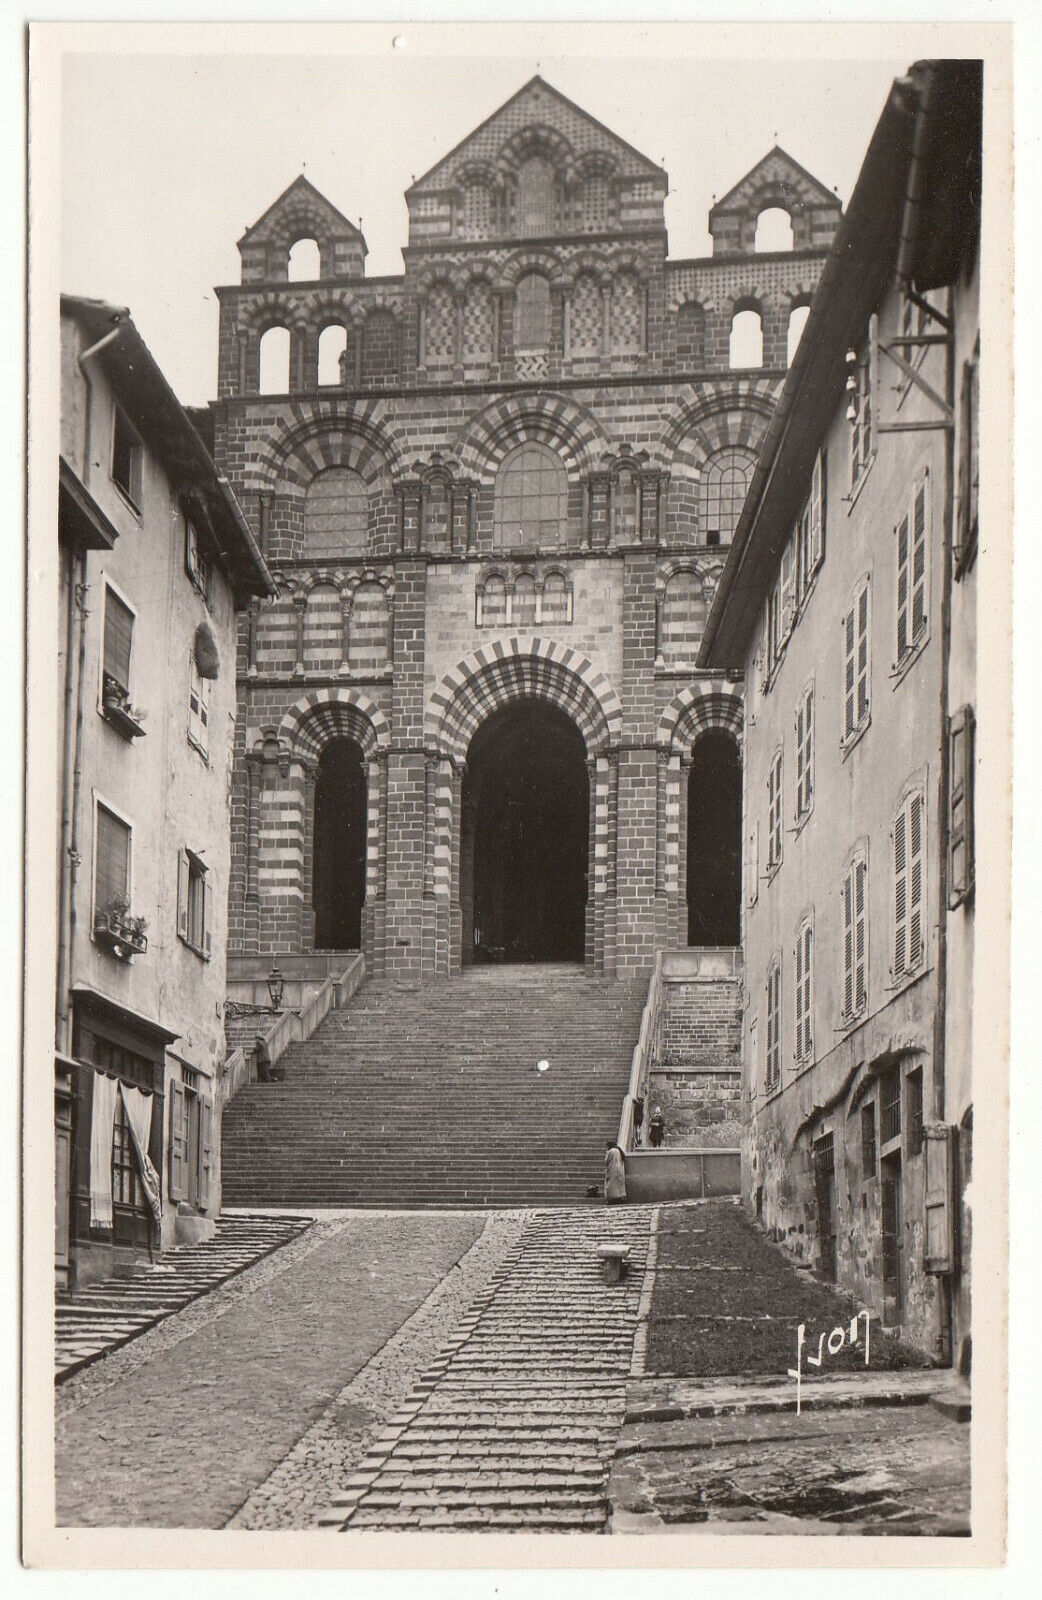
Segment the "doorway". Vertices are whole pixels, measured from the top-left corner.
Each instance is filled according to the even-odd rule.
[[[702,734],[694,745],[688,783],[687,870],[688,946],[737,946],[740,941],[741,760],[735,738],[723,730],[711,730]]]
[[[901,1156],[896,1153],[882,1159],[880,1165],[881,1189],[881,1240],[883,1307],[883,1323],[888,1326],[898,1326],[903,1319],[904,1299]]]
[[[584,741],[567,715],[539,700],[524,700],[492,715],[475,733],[468,752],[462,799],[461,895],[464,924],[464,964],[544,962],[582,962],[585,953],[589,812],[589,788]]]
[[[362,750],[354,740],[340,736],[325,746],[320,755],[315,787],[313,865],[314,946],[321,950],[358,950],[361,946],[361,921],[365,893],[367,785]]]

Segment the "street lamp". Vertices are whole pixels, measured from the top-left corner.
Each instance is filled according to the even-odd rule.
[[[267,986],[271,1002],[271,1010],[276,1011],[281,1010],[284,987],[283,973],[274,965],[267,979]]]

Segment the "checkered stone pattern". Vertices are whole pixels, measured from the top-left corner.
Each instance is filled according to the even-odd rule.
[[[611,299],[611,342],[613,351],[617,353],[638,353],[643,347],[644,290],[638,279],[631,274],[619,274],[613,281]]]
[[[539,351],[518,352],[515,360],[516,376],[522,380],[544,379],[549,374],[549,357],[545,352]]]
[[[468,286],[464,307],[463,326],[463,356],[465,362],[488,362],[493,356],[494,313],[492,291],[486,283],[473,283]]]
[[[614,1443],[622,1423],[650,1237],[651,1208],[536,1212],[527,1224],[515,1253],[503,1263],[484,1294],[471,1306],[440,1353],[318,1524],[326,1529],[524,1532],[606,1532],[608,1514],[607,1481]],[[608,1285],[598,1251],[603,1244],[629,1247],[628,1271],[620,1284]]]
[[[450,364],[455,360],[456,346],[456,308],[452,292],[446,285],[436,285],[430,292],[427,301],[424,348],[427,366]]]
[[[571,298],[570,325],[570,351],[576,357],[587,357],[599,355],[601,349],[603,320],[601,288],[596,279],[589,274],[582,274],[577,280]]]
[[[337,671],[342,659],[343,623],[343,605],[339,591],[332,584],[318,583],[310,591],[307,598],[304,631],[304,664],[306,672]]]
[[[361,676],[380,672],[388,663],[390,630],[390,612],[386,593],[380,584],[366,582],[359,585],[354,592],[349,629],[349,666],[351,671]]]

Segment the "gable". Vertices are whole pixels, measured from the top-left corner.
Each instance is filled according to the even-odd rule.
[[[789,208],[798,209],[808,206],[841,210],[840,201],[834,193],[779,147],[775,147],[713,206],[709,217],[730,213],[742,213],[762,203],[765,196],[783,198]]]
[[[308,224],[314,233],[340,238],[351,236],[364,243],[360,231],[322,195],[308,179],[302,175],[293,181],[252,226],[246,230],[239,241],[239,246],[280,242],[286,234],[287,225]]]

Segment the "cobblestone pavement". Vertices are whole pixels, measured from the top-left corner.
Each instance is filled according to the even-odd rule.
[[[220,1218],[213,1239],[203,1244],[176,1247],[164,1252],[160,1260],[140,1267],[128,1276],[97,1281],[76,1292],[59,1295],[55,1310],[55,1350],[56,1382],[63,1382],[86,1365],[138,1336],[298,1236],[311,1225],[311,1219],[284,1215],[246,1214]]]
[[[350,1213],[324,1223],[145,1335],[77,1374],[56,1392],[57,1521],[60,1526],[223,1527],[251,1492],[289,1452],[327,1406],[454,1267],[482,1231],[484,1218],[474,1213],[411,1214]]]
[[[531,1214],[512,1253],[497,1270],[485,1291],[457,1324],[449,1340],[317,1523],[326,1528],[521,1531],[604,1531],[608,1520],[607,1478],[615,1436],[624,1416],[626,1385],[640,1310],[651,1217],[647,1207],[582,1211],[552,1210]],[[597,1247],[611,1243],[630,1247],[629,1272],[619,1285],[607,1284]]]

